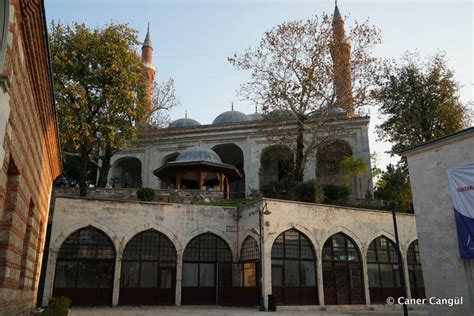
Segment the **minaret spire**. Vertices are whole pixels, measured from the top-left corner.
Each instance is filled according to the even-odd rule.
[[[152,47],[150,33],[150,25],[148,22],[147,28],[147,32],[142,47],[142,53],[141,55],[142,63],[144,66],[144,78],[146,85],[146,92],[147,90],[146,99],[146,106],[143,117],[147,117],[151,110],[151,98],[154,79],[156,70],[152,63],[153,48]]]
[[[331,55],[333,62],[334,83],[334,87],[336,98],[335,106],[344,109],[348,117],[349,116],[353,116],[355,111],[354,109],[352,91],[352,82],[350,58],[351,50],[351,46],[345,36],[344,23],[342,16],[337,5],[337,0],[336,0],[332,24],[333,33],[333,37],[331,45]]]

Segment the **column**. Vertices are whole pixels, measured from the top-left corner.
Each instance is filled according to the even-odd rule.
[[[405,256],[402,255],[403,266],[403,270],[405,281],[406,298],[411,298],[411,289],[409,276],[408,269],[407,258],[406,254]]]
[[[58,252],[51,249],[49,251],[49,257],[47,261],[47,266],[45,279],[44,284],[44,290],[42,304],[43,306],[47,306],[49,304],[49,300],[52,296],[53,289],[54,285],[54,281],[56,265],[56,261]]]
[[[369,282],[368,271],[367,258],[366,254],[363,254],[361,260],[362,258],[362,267],[363,273],[364,287],[366,303],[366,305],[370,305],[371,304],[370,297]]]
[[[317,256],[317,261],[316,265],[317,269],[317,280],[318,294],[319,304],[320,306],[324,306],[325,305],[324,300],[324,292],[323,275],[322,256],[320,255],[321,256]]]
[[[113,306],[117,306],[119,302],[120,283],[121,267],[121,255],[117,255],[116,257],[115,264],[114,277],[113,284],[112,305]]]
[[[183,252],[179,251],[177,255],[176,277],[175,300],[175,305],[177,306],[181,306],[181,302],[182,284],[182,278]]]

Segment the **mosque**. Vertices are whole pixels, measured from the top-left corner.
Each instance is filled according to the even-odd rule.
[[[396,256],[391,212],[260,198],[240,207],[225,207],[202,204],[179,204],[159,202],[142,202],[111,198],[81,198],[58,194],[55,201],[42,303],[46,305],[52,296],[68,296],[74,305],[216,305],[258,306],[267,309],[275,299],[278,305],[313,305],[317,306],[345,305],[361,309],[384,305],[387,297],[401,296],[399,270],[405,275],[407,297],[418,298],[425,297],[418,247],[415,220],[412,214],[398,214],[399,233],[402,262]],[[149,187],[157,190],[192,191],[203,193],[216,192],[224,198],[253,197],[263,184],[287,178],[287,167],[295,155],[291,148],[272,143],[261,132],[270,127],[262,113],[246,114],[232,108],[215,118],[211,124],[203,125],[187,116],[174,121],[166,128],[141,134],[133,146],[114,155],[108,181],[110,191]],[[350,45],[344,38],[344,22],[336,4],[333,20],[334,44],[333,58],[338,106],[332,114],[342,116],[343,132],[329,143],[321,145],[315,154],[307,160],[304,170],[304,180],[316,179],[322,183],[337,183],[341,175],[339,163],[345,156],[361,157],[370,171],[368,131],[369,117],[356,115],[350,98],[344,97],[351,88],[349,59]],[[150,86],[156,71],[152,64],[152,45],[148,31],[142,49],[142,56]],[[353,183],[350,194],[355,198],[363,198],[371,187]],[[296,124],[290,120],[288,124],[289,132]],[[368,173],[362,183],[370,182]]]

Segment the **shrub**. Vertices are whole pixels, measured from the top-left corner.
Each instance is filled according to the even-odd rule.
[[[321,186],[314,181],[310,181],[302,182],[287,180],[283,180],[281,181],[271,182],[266,184],[261,187],[261,192],[265,197],[270,198],[305,202],[318,203],[322,202],[324,198],[324,194]]]
[[[40,314],[43,316],[67,316],[70,304],[70,302],[69,298],[65,297],[52,297],[50,300],[48,307]]]
[[[350,189],[347,187],[338,185],[328,184],[323,187],[325,198],[323,203],[332,204],[338,204],[345,203],[347,200],[350,194]]]
[[[155,193],[154,189],[150,188],[138,188],[136,192],[137,196],[137,198],[141,201],[151,201],[154,199],[155,195]]]

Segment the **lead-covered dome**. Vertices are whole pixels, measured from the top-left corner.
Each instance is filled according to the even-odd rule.
[[[201,161],[216,163],[222,163],[222,161],[216,152],[208,148],[203,147],[199,147],[191,147],[186,149],[179,154],[175,162]]]
[[[213,124],[222,124],[235,123],[251,121],[251,119],[244,113],[237,111],[232,111],[234,110],[230,111],[227,111],[223,113],[216,117],[212,123]]]
[[[187,118],[182,118],[174,121],[169,124],[169,128],[188,127],[193,126],[197,126],[201,125],[199,122],[193,119]]]

